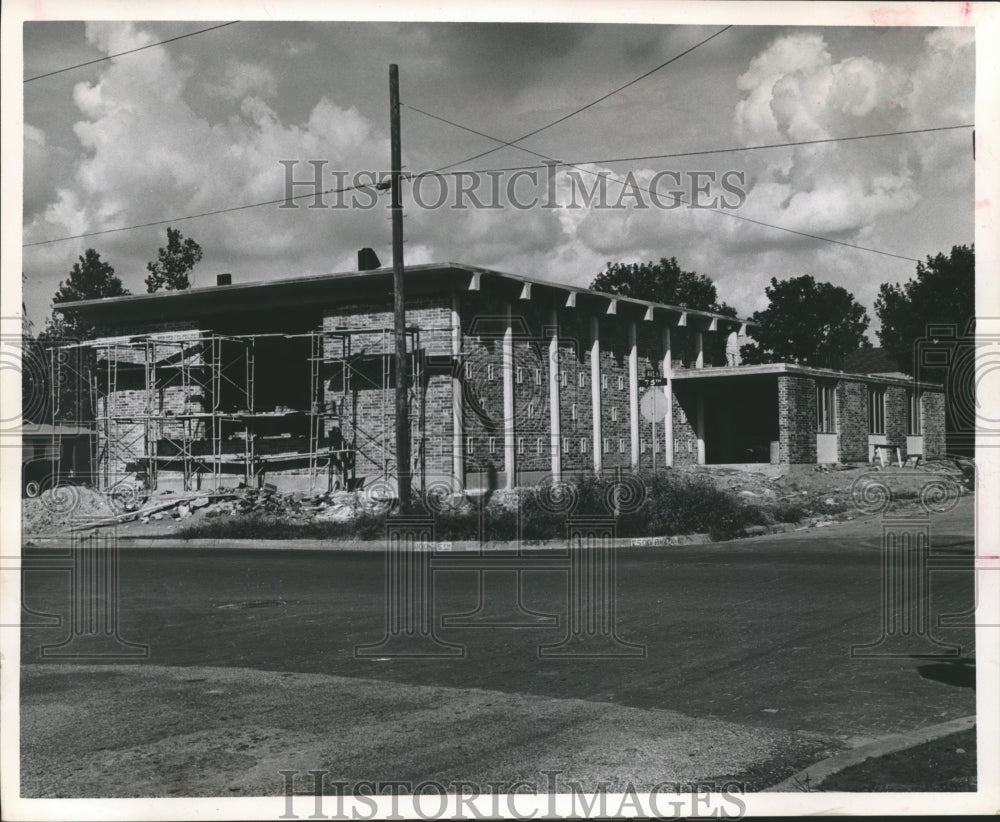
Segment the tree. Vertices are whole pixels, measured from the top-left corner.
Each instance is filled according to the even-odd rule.
[[[674,257],[643,263],[607,263],[606,269],[597,276],[591,285],[592,289],[621,296],[712,312],[736,318],[737,310],[718,300],[716,286],[709,277],[681,269]],[[709,363],[725,363],[725,334],[709,334],[704,342],[704,356]],[[689,358],[694,356],[693,339],[689,338],[677,352]]]
[[[715,283],[706,276],[681,269],[674,257],[660,259],[659,263],[607,263],[606,269],[597,276],[591,285],[592,289],[621,296],[718,313],[736,317],[736,310],[718,301]]]
[[[926,263],[918,261],[916,269],[917,276],[902,285],[882,283],[875,304],[875,311],[882,324],[877,334],[880,344],[891,353],[903,371],[913,374],[915,343],[927,335],[928,324],[956,326],[958,336],[964,336],[975,313],[975,246],[953,246],[949,256],[940,253],[933,257],[928,255]]]
[[[754,313],[752,320],[755,326],[750,333],[756,342],[742,347],[744,363],[790,362],[821,367],[839,367],[843,356],[862,347],[871,347],[864,335],[871,321],[865,310],[846,289],[827,283],[817,283],[811,275],[806,275],[779,282],[775,277],[765,291],[769,301],[768,309]]]
[[[70,343],[97,337],[97,329],[71,313],[65,314],[53,310],[44,330],[38,337],[44,380],[58,382],[59,389],[56,407],[51,410],[59,420],[68,422],[92,420],[93,416],[87,384],[93,363],[93,352],[86,349],[74,348],[69,350],[59,376],[49,373],[51,361],[48,350]],[[67,280],[61,281],[53,299],[54,306],[69,302],[129,295],[112,266],[101,259],[99,253],[92,248],[86,250],[73,266]]]
[[[168,227],[167,232],[168,243],[166,248],[161,247],[158,252],[158,260],[147,264],[147,269],[150,273],[145,281],[148,293],[153,293],[163,288],[167,290],[184,290],[190,287],[188,273],[202,258],[202,250],[199,244],[191,238],[184,239],[179,230]]]
[[[24,423],[37,423],[45,421],[48,417],[48,405],[47,398],[48,384],[45,379],[47,371],[46,362],[47,355],[43,343],[35,336],[34,326],[29,317],[26,305],[22,300],[21,370],[22,398],[22,415]]]
[[[86,250],[73,266],[67,280],[61,281],[53,299],[54,305],[70,302],[128,295],[129,291],[124,288],[111,265],[101,260],[99,252],[91,248]],[[92,339],[95,335],[95,329],[71,315],[61,315],[54,310],[41,337],[48,339]]]

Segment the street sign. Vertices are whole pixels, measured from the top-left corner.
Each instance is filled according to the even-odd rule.
[[[642,387],[649,388],[647,387],[663,386],[667,385],[670,380],[666,377],[648,377],[646,378],[642,378],[638,380],[638,384]]]
[[[640,410],[644,418],[648,421],[655,423],[661,422],[666,416],[670,409],[670,404],[663,391],[655,388],[651,388],[643,394],[640,400]]]

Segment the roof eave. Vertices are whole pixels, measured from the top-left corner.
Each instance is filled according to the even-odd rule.
[[[391,275],[392,267],[382,267],[371,271],[353,271],[314,275],[261,282],[239,283],[223,286],[208,286],[180,291],[160,292],[62,303],[54,306],[55,311],[105,314],[120,306],[146,306],[165,299],[182,306],[189,303],[193,306],[217,299],[220,294],[245,295],[262,288],[303,288],[357,278]],[[659,312],[674,317],[699,318],[707,327],[714,323],[723,327],[738,326],[745,327],[754,325],[750,320],[708,311],[659,303],[598,291],[591,289],[450,261],[443,263],[420,264],[406,267],[406,273],[460,272],[479,277],[485,276],[520,283],[529,283],[545,291],[554,291],[568,295],[584,296],[588,300],[600,300],[634,307],[635,311],[649,317]]]

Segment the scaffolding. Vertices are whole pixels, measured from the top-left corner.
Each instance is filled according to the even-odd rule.
[[[336,328],[297,334],[160,334],[96,340],[86,345],[93,350],[95,360],[89,385],[97,432],[94,457],[95,479],[102,490],[113,490],[118,483],[135,478],[154,490],[169,476],[179,479],[183,491],[218,487],[238,476],[247,487],[262,487],[269,473],[289,472],[307,476],[309,490],[353,489],[377,479],[389,481],[395,476],[394,417],[395,358],[393,329]],[[258,385],[267,380],[273,392],[283,373],[262,373],[258,353],[276,341],[296,341],[308,363],[300,363],[308,385],[290,385],[291,404],[261,402]],[[417,410],[416,429],[425,430],[419,392],[424,380],[424,357],[417,328],[406,329],[410,407]]]
[[[352,488],[373,477],[388,481],[395,476],[395,374],[394,331],[390,328],[357,329],[336,328],[313,334],[313,377],[314,395],[321,404],[325,387],[325,412],[334,414],[341,427],[331,435],[341,440],[348,461],[344,478],[345,487]],[[408,354],[409,408],[417,410],[416,427],[419,432],[424,432],[423,404],[418,401],[425,374],[425,355],[420,343],[419,328],[406,328],[406,346]],[[310,444],[310,454],[321,455],[318,438]],[[316,415],[318,424],[322,422],[322,415]]]

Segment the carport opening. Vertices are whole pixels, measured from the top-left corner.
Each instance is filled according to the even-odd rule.
[[[706,464],[728,464],[771,463],[772,444],[779,439],[777,380],[742,380],[708,381],[704,389],[704,435]]]

